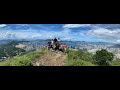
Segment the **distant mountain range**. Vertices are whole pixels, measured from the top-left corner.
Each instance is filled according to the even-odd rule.
[[[80,44],[90,44],[103,45],[107,45],[112,43],[102,42],[93,42],[79,41],[68,41],[66,40],[62,41],[61,39],[61,43],[65,43],[69,46],[75,46],[75,47],[79,45]],[[50,39],[44,39],[46,40],[41,39],[31,40],[24,40],[26,39],[19,40],[9,39],[7,40],[0,40],[0,45],[10,43],[8,42],[15,41],[20,41],[25,42],[23,41],[28,42],[35,42],[39,44],[43,44],[43,45],[47,44],[48,41],[50,41]],[[120,45],[119,44],[115,44],[114,47],[120,47]]]
[[[114,45],[109,48],[120,48],[120,44],[114,44]]]
[[[0,40],[0,45],[6,44],[12,41],[8,40]]]

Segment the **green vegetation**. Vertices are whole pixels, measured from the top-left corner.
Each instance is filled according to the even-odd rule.
[[[69,66],[109,66],[114,65],[112,66],[120,65],[120,61],[119,60],[115,61],[112,61],[114,57],[114,55],[106,50],[104,49],[96,51],[96,54],[92,55],[94,54],[88,52],[84,50],[67,50],[68,54],[67,60],[66,61],[66,65]]]
[[[68,53],[67,55],[66,62],[65,66],[109,66],[107,65],[114,66],[119,66],[120,64],[120,60],[114,61],[112,61],[114,56],[113,55],[113,54],[104,49],[96,51],[96,54],[92,55],[94,54],[88,52],[84,50],[77,50],[67,49],[67,53]],[[31,51],[27,53],[24,55],[20,56],[16,56],[4,61],[2,61],[0,62],[0,66],[32,66],[32,63],[35,58],[39,58],[42,55],[48,51],[47,47],[43,47],[38,50],[36,51]]]
[[[83,51],[84,50],[69,50],[68,53],[68,59],[71,60],[82,59],[80,60],[91,61],[92,62],[93,61],[92,57],[93,55],[91,53]]]
[[[66,66],[96,66],[90,62],[89,62],[82,60],[68,60],[68,63],[67,61]]]
[[[33,51],[29,52],[26,54],[21,56],[17,56],[8,60],[0,62],[0,66],[32,66],[32,61],[36,58],[41,57],[39,56],[43,55],[43,53],[47,51],[47,48],[43,48],[45,47],[41,48],[41,49],[37,51]]]
[[[93,57],[94,60],[96,64],[100,65],[101,66],[106,66],[110,65],[109,62],[111,62],[113,60],[114,56],[113,54],[104,49],[100,50],[99,49]]]
[[[20,48],[16,48],[15,45],[16,45],[20,42],[15,41],[17,42],[14,41],[12,42],[11,42],[7,44],[0,46],[0,59],[4,58],[2,57],[8,57],[6,58],[11,57],[18,55],[22,55],[20,54],[27,52],[25,50]]]
[[[68,56],[66,61],[66,65],[69,66],[95,66],[95,63],[94,65],[93,60],[92,56],[94,56],[92,54],[82,50],[69,50],[68,48],[67,53],[68,51]]]
[[[110,62],[110,65],[113,66],[120,66],[120,60],[118,60]]]

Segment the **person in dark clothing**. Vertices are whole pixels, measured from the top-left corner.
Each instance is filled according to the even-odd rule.
[[[52,48],[51,47],[51,42],[49,40],[48,45],[48,49]]]
[[[55,50],[59,50],[60,45],[58,41],[57,41],[55,45],[56,46]]]
[[[54,42],[55,43],[58,41],[55,37]]]
[[[57,50],[57,44],[58,40],[55,38],[54,40],[55,50]]]

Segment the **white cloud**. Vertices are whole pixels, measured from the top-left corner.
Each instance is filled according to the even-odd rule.
[[[90,24],[66,24],[62,27],[65,28],[74,28],[83,27],[90,26]]]
[[[94,30],[88,30],[90,31],[86,32],[86,35],[93,36],[97,37],[97,38],[109,40],[109,41],[116,40],[120,39],[120,29],[116,29],[112,30],[103,28],[99,28]]]
[[[118,43],[120,43],[120,39],[115,41]]]
[[[60,29],[62,30],[60,31],[59,29],[54,30],[52,27],[52,29],[49,27],[43,26],[41,25],[42,28],[40,29],[35,29],[31,27],[27,28],[27,30],[11,30],[11,28],[8,28],[4,30],[1,27],[0,34],[0,39],[16,38],[17,39],[48,39],[56,37],[58,37],[62,40],[89,40],[93,41],[95,40],[99,40],[103,41],[101,40],[111,41],[120,42],[120,29],[116,28],[112,29],[108,29],[104,27],[102,29],[102,25],[100,26],[101,25],[85,24],[66,24],[62,26],[64,27]],[[95,27],[90,30],[80,30],[77,32],[72,31],[72,28],[74,31],[74,28],[78,28],[79,27]],[[28,26],[27,24],[21,25],[23,24],[18,24],[17,23],[18,27],[22,25],[23,26]],[[6,26],[6,24],[1,24],[0,23],[0,27],[2,25],[2,27]],[[53,27],[55,26],[50,26]],[[116,27],[118,27],[117,25]]]
[[[27,24],[17,24],[15,25],[26,26],[30,26]]]
[[[90,25],[96,27],[101,28],[105,28],[110,29],[113,30],[111,29],[116,29],[120,28],[120,24],[92,24]]]
[[[0,28],[3,27],[8,26],[5,24],[0,24]]]
[[[48,31],[50,32],[43,30],[38,30],[40,31],[34,30],[0,30],[0,37],[1,41],[3,39],[48,39],[56,37],[59,38],[57,37],[64,38],[69,38],[70,37],[71,38],[69,33],[71,32],[67,29],[66,30],[58,31]]]

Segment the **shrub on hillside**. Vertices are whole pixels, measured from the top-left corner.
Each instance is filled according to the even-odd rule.
[[[107,49],[104,49],[96,51],[96,53],[93,57],[93,58],[95,61],[95,63],[101,66],[106,66],[107,65],[108,66],[110,61],[112,61],[114,57],[114,55],[106,50]]]

